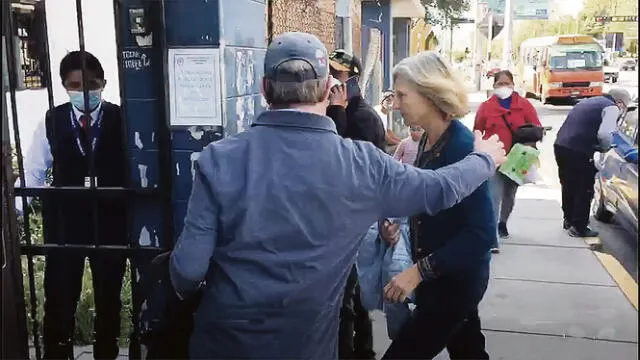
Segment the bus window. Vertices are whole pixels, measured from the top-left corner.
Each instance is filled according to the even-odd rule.
[[[586,50],[565,48],[560,51],[554,51],[552,50],[550,62],[550,68],[553,70],[597,70],[602,68],[602,57],[600,52],[595,50]]]

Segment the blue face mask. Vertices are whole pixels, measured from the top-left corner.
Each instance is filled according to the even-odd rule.
[[[84,95],[82,91],[67,91],[70,99],[71,104],[81,111],[88,111],[84,109]],[[89,111],[93,110],[100,104],[102,100],[101,95],[103,90],[92,90],[88,92]]]

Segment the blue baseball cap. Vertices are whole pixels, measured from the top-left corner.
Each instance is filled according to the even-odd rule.
[[[297,32],[288,32],[274,37],[266,52],[264,63],[264,76],[269,79],[284,82],[300,82],[317,79],[323,79],[327,77],[329,73],[328,60],[328,52],[324,44],[315,36],[309,33]],[[280,65],[293,60],[302,60],[311,66],[305,71],[291,72],[282,69]]]

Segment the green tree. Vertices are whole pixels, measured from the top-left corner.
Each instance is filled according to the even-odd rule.
[[[433,25],[449,25],[450,18],[460,18],[470,7],[470,0],[421,0],[422,5],[425,7],[426,11],[425,18],[425,23]]]

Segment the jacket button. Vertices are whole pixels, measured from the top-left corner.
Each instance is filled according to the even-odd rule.
[[[422,224],[422,221],[421,220],[417,220],[417,224],[420,225]]]

